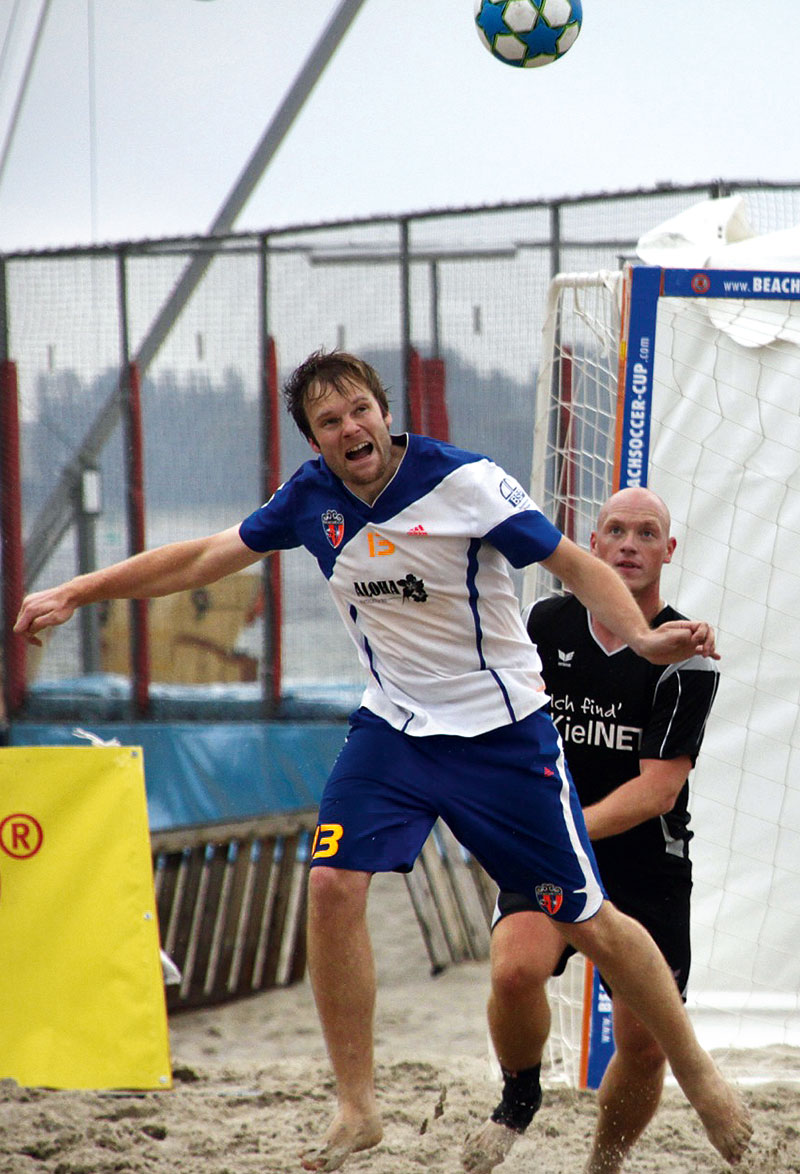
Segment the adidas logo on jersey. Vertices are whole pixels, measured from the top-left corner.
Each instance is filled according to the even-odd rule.
[[[427,536],[427,532],[422,524],[417,524],[419,525],[414,526],[406,532],[410,535],[416,535]]]
[[[570,668],[574,655],[574,651],[566,652],[558,648],[558,668]]]

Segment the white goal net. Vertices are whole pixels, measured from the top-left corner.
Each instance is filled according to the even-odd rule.
[[[800,1045],[800,541],[800,275],[657,270],[650,319],[635,291],[635,271],[559,276],[551,287],[539,384],[531,496],[569,535],[585,546],[599,505],[615,487],[636,483],[637,462],[645,482],[668,502],[679,546],[663,580],[665,597],[683,613],[713,622],[722,656],[720,687],[691,787],[694,874],[692,971],[689,1004],[702,1043],[715,1049]],[[574,1012],[576,981],[573,974],[563,996],[566,1026],[555,1033],[552,1062],[574,1080],[580,1045],[580,1016]],[[649,436],[624,412],[632,394],[648,401]],[[525,602],[555,587],[532,567],[524,585]]]

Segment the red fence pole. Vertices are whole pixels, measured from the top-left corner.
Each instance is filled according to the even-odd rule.
[[[417,350],[412,348],[409,353],[408,386],[408,400],[409,418],[405,425],[409,431],[418,434],[424,434],[424,377],[423,360]]]
[[[266,593],[265,622],[268,627],[267,638],[268,658],[265,669],[267,680],[268,699],[273,710],[279,704],[282,690],[282,629],[283,619],[281,567],[280,554],[276,552],[267,559],[265,574]],[[280,485],[280,402],[276,345],[273,337],[267,337],[266,359],[264,375],[265,383],[266,425],[264,482],[265,500],[269,499]]]
[[[434,357],[423,360],[424,398],[424,424],[426,434],[433,438],[449,442],[449,421],[446,398],[446,368],[444,359]]]
[[[141,553],[145,548],[145,519],[144,454],[140,371],[136,361],[128,364],[127,379],[128,484],[127,488],[128,502],[129,554]],[[143,599],[130,602],[131,628],[131,661],[133,706],[135,717],[144,718],[149,711],[150,661],[149,655],[148,600]]]
[[[0,364],[0,530],[2,534],[2,578],[4,671],[6,708],[9,715],[19,710],[24,702],[26,690],[26,642],[13,635],[12,629],[24,595],[24,567],[22,533],[20,434],[17,368],[12,360],[3,360]]]

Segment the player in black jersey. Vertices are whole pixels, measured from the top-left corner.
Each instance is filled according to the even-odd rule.
[[[648,928],[666,958],[684,997],[690,966],[689,912],[691,873],[687,777],[696,760],[718,684],[716,663],[699,657],[663,669],[642,659],[591,616],[573,595],[561,595],[539,601],[528,611],[527,629],[540,654],[552,712],[579,795],[603,882],[613,904]],[[563,950],[548,917],[520,894],[500,892],[492,937],[492,991],[489,1003],[489,1026],[504,1075],[504,1097],[478,1136],[467,1140],[463,1166],[473,1174],[486,1174],[500,1164],[541,1103],[539,1064],[551,1021],[544,984],[551,975],[561,973],[572,950]],[[656,1112],[663,1085],[666,1058],[654,1039],[620,998],[613,999],[613,1019],[616,1050],[598,1091],[599,1117],[586,1174],[617,1174],[628,1151]],[[661,600],[660,575],[675,549],[667,507],[658,496],[646,489],[626,489],[612,496],[600,512],[591,541],[592,553],[613,567],[630,588],[652,628],[682,616]]]

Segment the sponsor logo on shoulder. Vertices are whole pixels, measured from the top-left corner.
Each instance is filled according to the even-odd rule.
[[[344,518],[341,513],[333,509],[328,509],[321,516],[321,522],[326,536],[329,542],[334,549],[339,548],[344,536]]]
[[[550,916],[554,916],[560,909],[563,903],[563,891],[561,887],[551,883],[545,883],[536,886],[535,893],[537,901],[541,909]]]
[[[531,500],[523,488],[513,479],[509,477],[504,477],[499,486],[501,495],[515,508],[531,508],[532,504]]]

